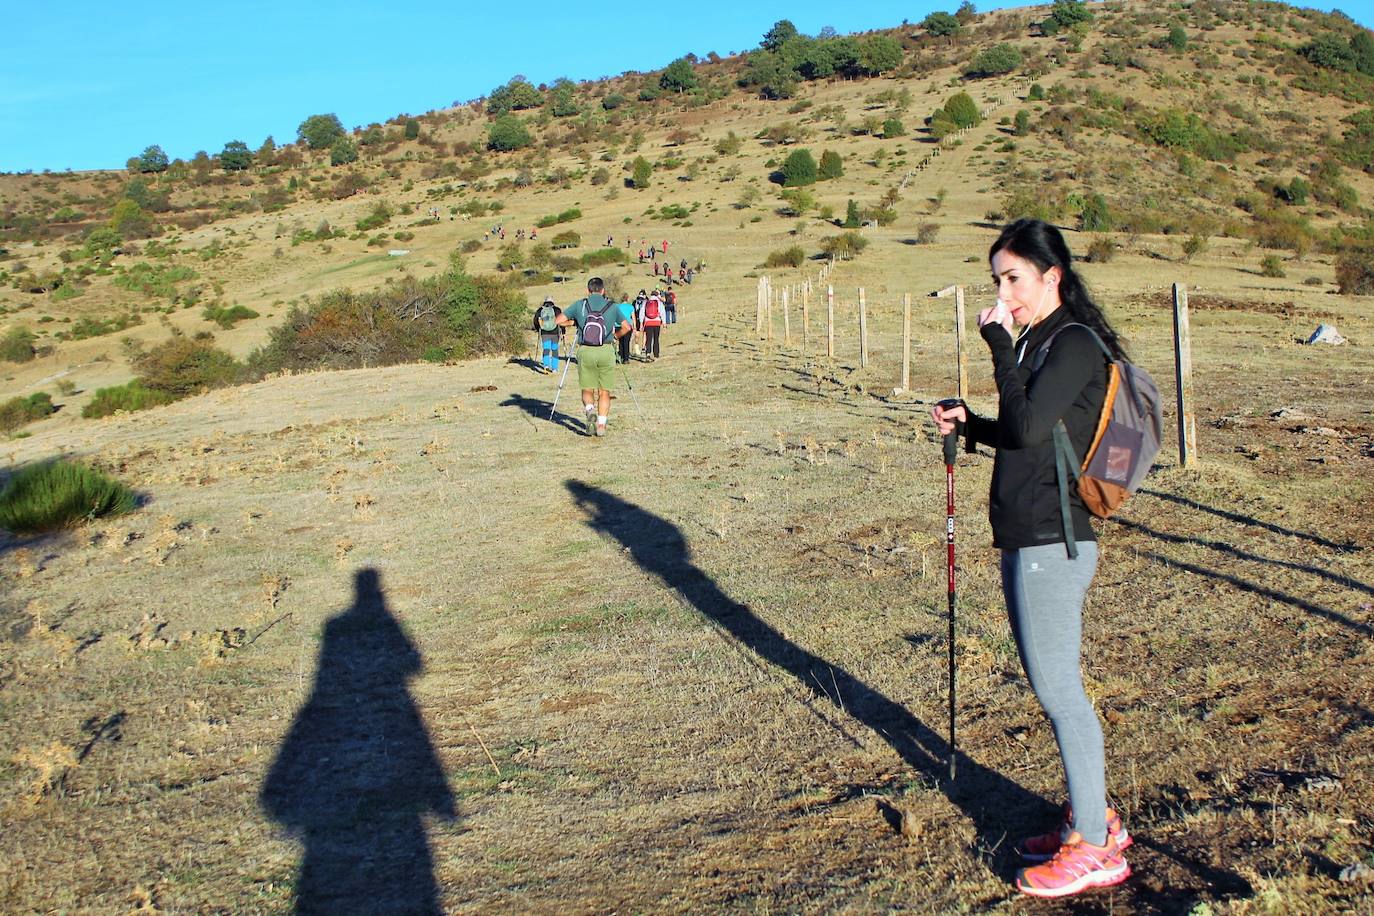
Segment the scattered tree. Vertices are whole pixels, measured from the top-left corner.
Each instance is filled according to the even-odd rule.
[[[508,113],[502,115],[488,126],[487,148],[499,152],[506,152],[527,147],[532,143],[532,138],[526,126],[514,115]]]
[[[799,149],[792,152],[784,162],[780,170],[783,187],[797,187],[815,183],[818,177],[818,166],[809,149]]]
[[[420,122],[416,119],[412,117],[406,119],[404,123],[404,136],[406,140],[414,140],[418,139],[420,131]]]
[[[631,185],[636,189],[644,189],[650,186],[653,167],[645,157],[637,156],[632,165],[632,172]]]
[[[799,36],[797,28],[791,21],[784,19],[776,22],[764,36],[760,46],[766,51],[775,51],[781,48],[786,42]]]
[[[331,148],[335,141],[345,136],[345,131],[337,115],[331,113],[310,116],[298,126],[297,136],[299,141],[304,141],[311,150]]]
[[[664,90],[680,93],[698,87],[698,81],[697,76],[690,62],[684,57],[673,61],[665,70],[660,78],[659,83]]]
[[[355,162],[358,158],[358,146],[352,140],[345,136],[337,137],[330,147],[330,166],[337,166]]]
[[[822,154],[819,164],[818,175],[819,180],[828,180],[838,178],[844,174],[842,157],[834,151],[826,150]]]
[[[158,173],[166,171],[169,166],[169,160],[167,155],[159,145],[149,145],[136,159],[136,170],[142,173]]]
[[[226,143],[219,157],[221,168],[227,171],[242,171],[247,169],[251,166],[253,159],[253,154],[243,141],[235,140]]]

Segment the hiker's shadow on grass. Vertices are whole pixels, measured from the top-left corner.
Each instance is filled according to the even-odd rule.
[[[1257,527],[1281,535],[1298,538],[1327,548],[1343,552],[1361,552],[1363,547],[1352,542],[1338,543],[1313,533],[1299,531],[1239,513],[1207,505],[1188,498],[1160,490],[1142,487],[1139,492],[1186,507],[1196,509],[1243,525]]]
[[[528,397],[523,395],[512,393],[507,399],[501,402],[499,406],[508,407],[517,407],[536,420],[549,421],[552,401]],[[579,433],[584,431],[584,424],[568,414],[560,412],[553,415],[553,421],[565,428]],[[581,403],[574,396],[574,403]],[[565,397],[569,392],[564,391]]]
[[[422,670],[421,656],[388,610],[376,570],[364,569],[356,575],[353,606],[326,622],[313,692],[297,716],[262,787],[260,801],[268,814],[302,840],[304,851],[295,888],[297,913],[381,912],[441,913],[424,821],[426,813],[454,819],[455,801],[406,682]]]
[[[1009,878],[1013,865],[1005,840],[1052,816],[1055,810],[1046,799],[959,753],[955,783],[947,780],[949,747],[947,741],[902,706],[846,671],[791,641],[744,604],[733,599],[692,562],[685,537],[677,526],[627,501],[581,481],[571,480],[564,483],[580,507],[590,515],[588,525],[621,543],[641,568],[657,576],[701,613],[765,661],[793,676],[799,686],[843,714],[851,716],[885,740],[907,764],[941,786],[942,792],[974,822],[991,866]]]

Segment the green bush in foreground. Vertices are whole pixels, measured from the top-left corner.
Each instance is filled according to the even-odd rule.
[[[0,526],[14,533],[34,533],[56,530],[90,519],[129,512],[135,507],[135,494],[129,488],[84,465],[63,460],[56,460],[23,468],[13,474],[0,491]]]
[[[12,398],[0,405],[0,432],[10,432],[34,420],[40,419],[53,413],[56,409],[52,403],[51,396],[44,392],[39,392],[25,397],[21,396]]]
[[[0,359],[12,362],[27,362],[33,359],[35,355],[34,343],[37,338],[33,332],[21,327],[14,327],[0,339]]]

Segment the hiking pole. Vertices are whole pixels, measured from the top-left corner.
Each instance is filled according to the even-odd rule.
[[[949,773],[952,782],[956,776],[956,664],[955,641],[956,591],[955,568],[955,503],[954,470],[959,438],[964,423],[956,420],[954,429],[943,437],[943,451],[946,473],[947,520],[946,524],[947,542],[948,620],[948,669]],[[963,403],[955,399],[940,402],[940,406],[947,409]]]
[[[564,386],[569,369],[571,365],[577,349],[576,341],[575,340],[565,361],[563,372],[558,386],[557,391],[551,410],[549,418],[551,422],[556,414],[557,404]]]
[[[622,363],[620,367],[631,395],[642,423],[647,422],[644,415],[636,394],[624,364]]]

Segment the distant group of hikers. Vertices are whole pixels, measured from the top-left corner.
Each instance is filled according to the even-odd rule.
[[[540,348],[540,370],[547,374],[557,373],[561,364],[561,350],[567,329],[575,330],[575,350],[567,357],[576,361],[586,418],[586,433],[593,436],[605,436],[615,366],[628,364],[633,358],[652,363],[662,357],[661,336],[663,327],[677,323],[681,312],[676,291],[670,289],[641,289],[632,302],[626,293],[616,302],[606,297],[603,279],[594,276],[587,284],[588,296],[561,309],[550,296],[534,310],[533,329],[538,333]]]

